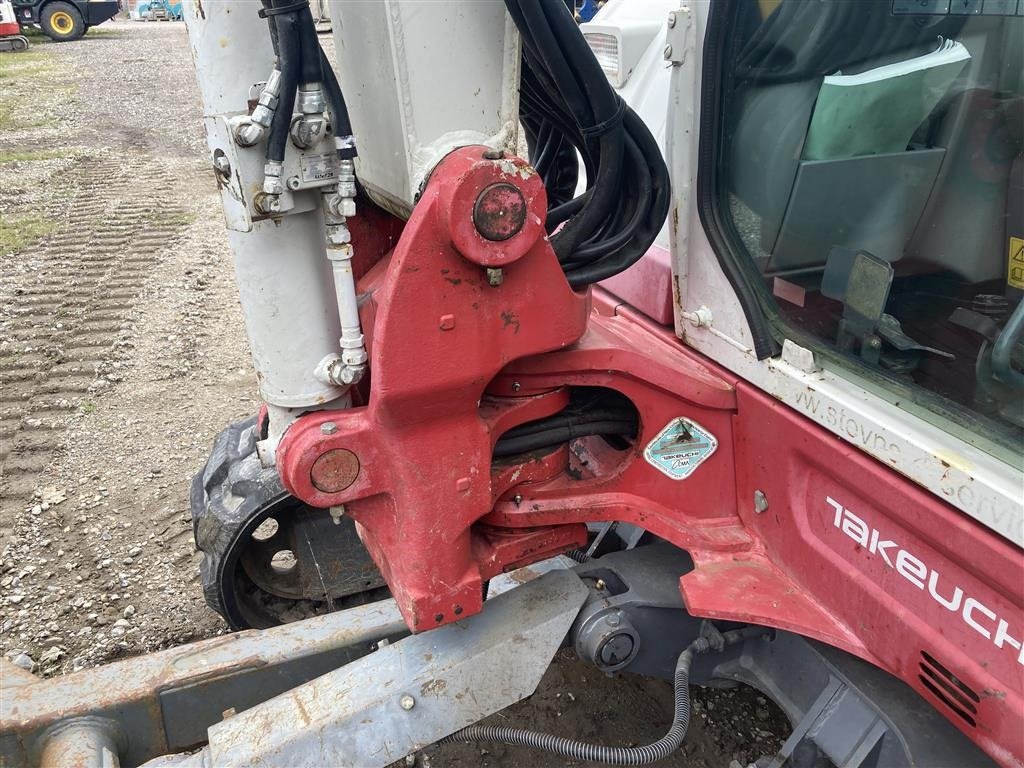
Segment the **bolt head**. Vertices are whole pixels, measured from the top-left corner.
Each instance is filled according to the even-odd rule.
[[[674,12],[669,13],[667,23],[669,28],[673,28],[676,24],[677,20],[676,13]]]
[[[760,514],[768,510],[768,501],[764,492],[758,489],[754,493],[754,508],[756,513]]]
[[[415,705],[415,699],[410,694],[405,694],[400,697],[399,702],[400,707],[404,710],[408,711],[413,709]]]
[[[486,271],[488,283],[490,286],[495,287],[500,286],[503,282],[503,270],[500,268],[487,268]]]
[[[673,50],[671,45],[666,45],[663,54],[665,59],[670,59],[672,56]]]
[[[337,425],[333,422],[326,422],[320,425],[320,429],[321,433],[325,435],[331,435],[336,433],[338,429]]]
[[[231,170],[230,162],[226,155],[220,154],[214,158],[213,166],[216,172],[225,177],[230,176]]]

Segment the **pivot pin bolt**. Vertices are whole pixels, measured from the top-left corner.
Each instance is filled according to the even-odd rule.
[[[480,235],[487,240],[499,242],[510,239],[520,232],[525,224],[527,212],[527,203],[520,189],[514,185],[506,182],[499,182],[484,188],[477,198],[473,212],[473,222]]]

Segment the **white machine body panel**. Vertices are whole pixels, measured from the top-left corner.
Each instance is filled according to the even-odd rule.
[[[402,216],[410,211],[422,182],[441,158],[457,147],[480,144],[516,152],[518,132],[519,35],[501,2],[430,3],[419,0],[382,0],[378,2],[344,2],[332,0],[330,10],[338,62],[338,76],[349,110],[358,151],[356,166],[360,182],[381,205]]]

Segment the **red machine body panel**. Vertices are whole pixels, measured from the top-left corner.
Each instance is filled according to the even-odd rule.
[[[1024,761],[1024,631],[1021,551],[902,476],[682,345],[670,329],[630,310],[599,289],[590,296],[569,289],[540,224],[545,208],[543,186],[521,161],[487,159],[480,147],[457,150],[436,169],[394,250],[360,279],[372,377],[367,405],[348,410],[309,413],[290,426],[277,452],[278,469],[289,492],[318,507],[345,505],[414,632],[480,611],[482,583],[495,574],[579,545],[586,540],[585,522],[616,520],[634,523],[690,552],[696,566],[679,585],[693,615],[756,623],[797,632],[855,653],[906,681],[1004,766]],[[573,386],[611,388],[632,401],[641,418],[631,447],[619,450],[599,438],[580,438],[561,448],[500,460],[491,457],[496,440],[509,428],[561,411]],[[475,201],[496,184],[516,186],[526,202],[528,225],[500,242],[473,233]],[[680,451],[705,434],[698,464],[682,479],[658,467],[648,450],[675,425]],[[768,508],[755,512],[754,491],[763,493]]]

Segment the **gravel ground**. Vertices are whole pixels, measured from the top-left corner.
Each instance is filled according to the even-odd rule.
[[[103,34],[62,45],[41,44],[24,65],[0,53],[5,98],[26,97],[10,74],[22,66],[53,81],[29,112],[0,133],[0,213],[11,228],[35,215],[46,234],[0,254],[0,649],[18,664],[49,676],[221,633],[224,623],[203,603],[188,513],[188,485],[219,429],[256,411],[257,401],[216,188],[207,166],[191,60],[182,24],[116,22],[102,26]],[[659,737],[671,719],[671,689],[667,682],[633,677],[608,678],[570,657],[558,658],[534,697],[496,716],[497,721],[625,745]],[[773,753],[787,729],[779,710],[747,688],[721,691],[694,689],[694,721],[686,747],[663,764],[675,766],[721,766]],[[504,767],[569,764],[510,747],[450,745],[425,751],[421,764]]]

